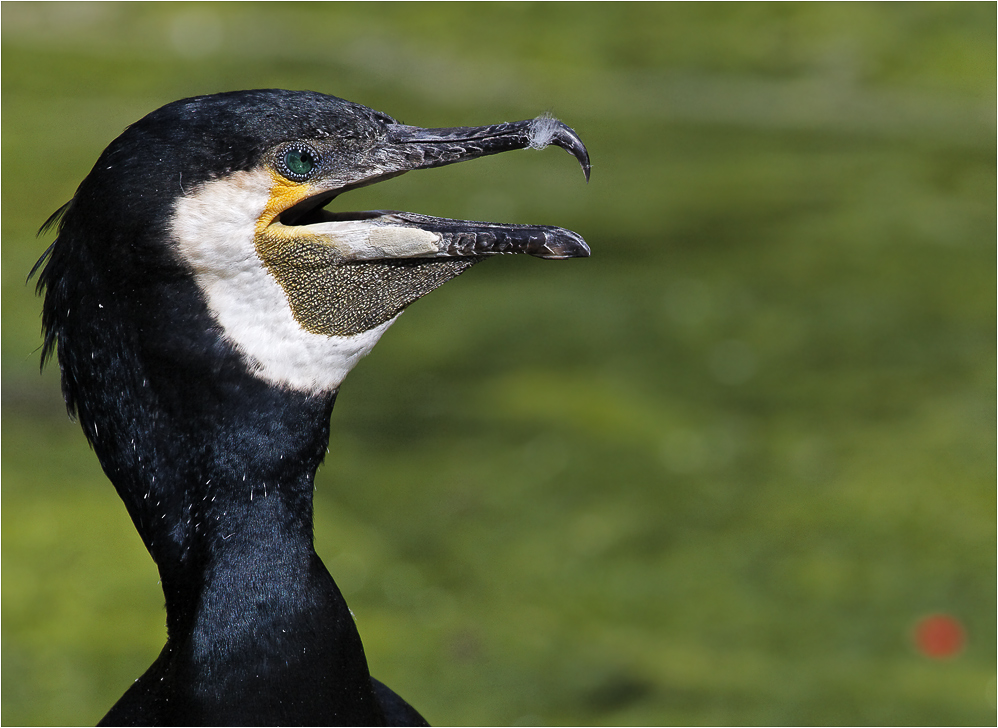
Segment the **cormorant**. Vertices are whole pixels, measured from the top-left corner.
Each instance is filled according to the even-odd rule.
[[[403,125],[381,112],[313,91],[255,90],[189,98],[166,105],[130,126],[106,148],[71,200],[45,224],[59,223],[57,238],[39,262],[45,337],[43,360],[57,348],[64,395],[159,569],[166,607],[168,638],[160,655],[103,718],[104,725],[425,724],[418,712],[370,675],[360,638],[344,599],[313,547],[312,497],[314,475],[328,445],[330,413],[341,381],[409,304],[486,257],[505,252],[557,259],[590,255],[583,238],[562,228],[458,221],[393,210],[334,214],[321,208],[343,192],[402,174],[511,150],[555,144],[571,152],[589,174],[588,152],[572,129],[549,117],[481,127],[426,129]]]

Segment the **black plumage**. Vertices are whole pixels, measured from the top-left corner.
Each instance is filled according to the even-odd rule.
[[[160,655],[103,719],[103,724],[422,724],[421,716],[393,692],[371,678],[358,632],[342,596],[312,546],[313,477],[327,449],[330,416],[340,380],[406,305],[489,254],[523,251],[551,259],[589,255],[581,237],[559,228],[467,223],[404,213],[329,214],[320,208],[341,192],[405,172],[513,149],[557,143],[578,157],[588,175],[588,157],[576,134],[551,118],[486,127],[426,130],[401,125],[383,114],[329,95],[263,89],[172,102],[135,123],[108,147],[60,215],[57,238],[40,262],[46,354],[57,349],[64,395],[159,569],[166,601],[168,641]]]

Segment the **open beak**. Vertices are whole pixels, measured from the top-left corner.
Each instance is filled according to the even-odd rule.
[[[588,181],[590,169],[589,155],[579,136],[568,125],[545,115],[536,119],[487,126],[427,129],[386,122],[378,139],[341,170],[334,170],[327,187],[282,213],[276,224],[287,226],[307,226],[307,235],[329,247],[343,263],[406,258],[474,257],[523,253],[551,260],[590,256],[590,249],[579,234],[559,227],[454,220],[407,212],[378,210],[356,213],[332,213],[321,208],[339,194],[414,170],[437,167],[516,149],[541,149],[551,144],[562,147],[578,160]]]

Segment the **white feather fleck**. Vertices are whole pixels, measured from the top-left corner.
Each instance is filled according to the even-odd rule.
[[[528,134],[529,146],[533,149],[540,150],[551,144],[561,124],[556,118],[547,113],[537,117],[532,122]]]

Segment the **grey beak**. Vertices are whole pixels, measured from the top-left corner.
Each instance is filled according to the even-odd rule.
[[[563,148],[578,160],[588,182],[590,174],[590,160],[585,146],[576,132],[559,120],[546,116],[542,116],[535,119],[480,127],[464,127],[427,129],[396,124],[388,126],[388,143],[403,150],[411,170],[442,166],[479,157],[525,148],[541,149],[552,144]]]

